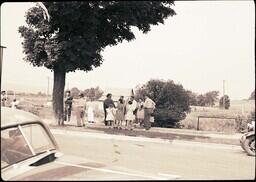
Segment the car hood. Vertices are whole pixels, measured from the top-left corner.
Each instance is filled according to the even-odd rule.
[[[35,181],[40,180],[52,180],[50,181],[57,180],[170,180],[165,177],[152,174],[148,174],[118,166],[112,166],[97,162],[87,159],[69,155],[64,155],[59,157],[55,160],[46,164],[38,166],[19,166],[20,171],[24,170],[24,172],[8,180],[20,180],[18,181],[24,180]],[[16,165],[16,169],[18,168]]]

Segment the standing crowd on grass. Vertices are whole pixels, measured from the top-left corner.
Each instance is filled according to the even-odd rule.
[[[105,126],[115,129],[120,129],[133,130],[133,128],[143,128],[146,130],[150,129],[151,123],[154,119],[153,114],[155,107],[155,102],[146,96],[135,101],[134,96],[130,96],[126,101],[122,95],[115,105],[114,101],[112,99],[112,94],[108,93],[103,103],[104,116],[104,120]],[[75,100],[73,98],[70,91],[66,91],[66,94],[64,100],[64,113],[63,120],[65,121],[61,124],[64,125],[64,122],[68,123],[70,122],[71,118],[71,111],[74,110],[77,123],[77,126],[81,127],[82,126],[86,126],[86,124],[91,124],[95,123],[94,114],[94,109],[93,104],[91,99],[85,97],[83,93],[79,94],[79,98]],[[5,91],[1,91],[1,106],[7,106],[7,97]],[[9,107],[14,108],[18,108],[18,101],[14,98]],[[85,116],[87,113],[87,123],[85,120]]]
[[[155,102],[146,95],[144,98],[140,98],[137,102],[134,98],[134,96],[130,96],[126,101],[122,95],[115,105],[114,101],[112,99],[112,94],[108,93],[103,103],[104,117],[104,122],[107,127],[115,129],[119,129],[132,130],[136,127],[137,128],[142,128],[146,130],[151,129],[151,124],[154,120],[153,114],[155,107]],[[95,123],[94,118],[94,111],[91,99],[87,100],[83,94],[79,94],[79,99],[75,103],[75,109],[77,124],[77,126],[86,126],[85,117],[85,112],[87,112],[87,123],[91,124]],[[66,91],[66,96],[64,102],[64,121],[70,122],[71,112],[72,108],[73,98],[70,93],[70,91]]]
[[[154,119],[153,116],[153,112],[155,108],[155,102],[147,96],[145,96],[145,98],[144,103],[142,98],[140,98],[137,103],[137,101],[135,101],[134,96],[130,96],[126,101],[123,96],[120,97],[117,103],[117,105],[115,105],[113,100],[112,99],[112,94],[107,94],[107,98],[104,101],[103,105],[105,117],[104,120],[105,121],[105,125],[109,127],[109,128],[118,129],[124,129],[133,130],[133,128],[138,127],[143,128],[146,130],[150,129],[152,120]]]

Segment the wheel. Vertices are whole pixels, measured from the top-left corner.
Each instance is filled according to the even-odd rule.
[[[255,156],[255,135],[253,136],[251,136],[247,138],[244,142],[244,148],[248,155],[253,156]]]

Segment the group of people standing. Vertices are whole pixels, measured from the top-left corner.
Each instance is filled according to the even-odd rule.
[[[75,101],[74,106],[76,115],[77,125],[78,126],[85,126],[85,114],[87,110],[87,115],[88,123],[94,123],[94,111],[91,100],[86,99],[86,98],[83,93],[79,93],[79,98]],[[74,101],[73,100],[73,95],[72,97],[70,91],[68,91],[67,90],[66,95],[64,102],[64,121],[70,122],[72,107],[73,107],[72,105]]]
[[[135,99],[134,96],[130,96],[126,101],[123,96],[120,97],[116,105],[112,99],[112,94],[108,93],[103,103],[104,115],[104,119],[105,125],[115,129],[127,129],[132,130],[136,125],[141,127],[147,130],[151,128],[151,121],[153,118],[152,114],[153,114],[155,107],[155,102],[147,96],[138,100],[138,103]],[[76,114],[77,126],[86,126],[85,117],[85,113],[87,113],[87,120],[88,124],[94,123],[94,108],[90,99],[86,98],[83,93],[79,94],[79,98],[74,101],[73,97],[69,91],[67,91],[66,96],[64,100],[64,121],[70,122],[72,108],[74,108]]]
[[[141,99],[139,99],[137,103],[137,101],[135,101],[134,96],[132,96],[126,100],[125,101],[123,96],[120,97],[117,103],[117,105],[115,105],[113,100],[112,99],[112,94],[109,93],[103,104],[104,111],[105,117],[104,116],[105,125],[111,127],[109,128],[122,129],[123,127],[126,129],[132,130],[135,125],[137,124],[147,130],[150,129],[151,125],[151,121],[153,112],[155,108],[155,102],[152,100],[147,96],[145,96],[145,102]]]

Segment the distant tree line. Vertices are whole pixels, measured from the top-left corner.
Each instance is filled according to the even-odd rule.
[[[104,92],[100,88],[98,85],[97,87],[93,88],[94,87],[83,90],[79,90],[77,87],[73,87],[71,90],[70,88],[71,94],[74,98],[78,98],[81,93],[88,98],[93,101],[96,100],[97,100],[102,96]]]
[[[187,92],[189,96],[189,101],[190,105],[197,106],[208,106],[213,107],[216,103],[218,101],[219,91],[210,91],[204,94],[198,94],[191,91],[187,91]]]
[[[198,94],[191,91],[187,91],[189,96],[189,101],[190,105],[197,106],[213,107],[214,106],[218,103],[220,108],[229,109],[230,105],[230,99],[228,95],[225,95],[218,99],[219,93],[219,91],[210,91],[204,94]]]

